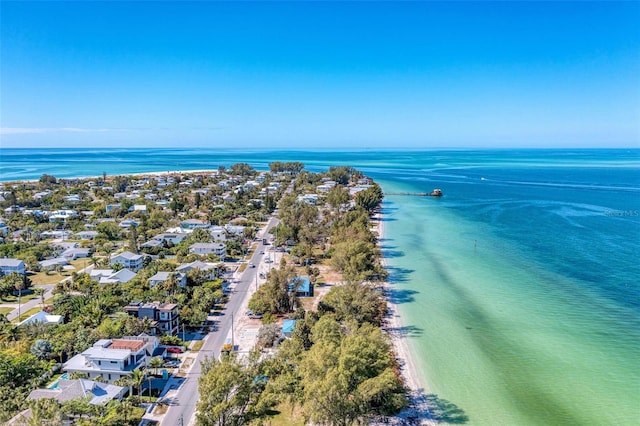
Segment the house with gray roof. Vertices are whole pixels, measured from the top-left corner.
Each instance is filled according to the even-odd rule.
[[[2,275],[7,275],[15,272],[24,275],[26,272],[26,266],[23,260],[12,258],[0,258],[0,271],[2,271]]]
[[[35,389],[28,395],[27,400],[48,399],[54,399],[61,403],[67,401],[78,399],[87,399],[90,405],[104,405],[115,399],[120,401],[129,388],[83,379],[70,380],[60,379],[57,383],[55,388],[41,389]]]
[[[148,279],[149,284],[151,288],[155,287],[156,285],[161,284],[165,282],[170,279],[173,274],[178,283],[182,288],[186,287],[187,282],[186,278],[187,278],[185,273],[175,272],[160,271]]]
[[[131,269],[133,271],[138,271],[143,268],[143,257],[144,256],[127,251],[121,253],[117,254],[112,254],[110,260],[110,264],[113,266],[117,264],[121,264],[125,268]]]

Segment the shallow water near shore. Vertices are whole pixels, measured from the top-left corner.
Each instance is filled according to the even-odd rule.
[[[436,415],[446,422],[485,425],[637,425],[640,408],[640,319],[638,307],[638,244],[637,197],[625,197],[626,191],[638,186],[632,181],[599,197],[588,190],[577,195],[574,189],[564,188],[550,195],[538,188],[521,189],[491,185],[486,179],[470,185],[459,181],[438,182],[430,176],[428,185],[448,186],[442,199],[388,195],[384,204],[385,234],[383,246],[390,268],[397,301],[422,380],[437,397]],[[381,182],[388,192],[429,190],[418,176]],[[633,211],[621,219],[608,213],[613,204]],[[593,179],[593,170],[574,171],[575,186],[582,172],[585,179]],[[533,170],[533,176],[554,182]],[[610,177],[625,180],[624,172]]]
[[[386,192],[424,192],[439,187],[445,192],[442,198],[387,195],[384,203],[385,237],[382,245],[391,274],[394,298],[399,304],[414,360],[440,409],[434,411],[437,418],[450,423],[476,425],[635,425],[640,417],[640,221],[640,150],[583,150],[411,151],[303,152],[210,150],[2,150],[2,180],[36,179],[45,172],[61,177],[153,171],[205,169],[244,161],[266,170],[269,161],[301,161],[312,171],[326,170],[329,165],[352,165],[378,181]]]

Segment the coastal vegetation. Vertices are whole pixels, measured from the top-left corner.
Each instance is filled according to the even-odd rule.
[[[297,321],[290,337],[281,341],[273,355],[252,354],[248,363],[239,362],[233,352],[207,362],[206,373],[200,378],[200,393],[205,396],[198,404],[198,424],[202,426],[247,423],[260,424],[271,416],[281,404],[301,409],[305,421],[317,424],[342,425],[365,423],[374,418],[395,414],[407,405],[406,391],[387,336],[381,330],[386,312],[386,302],[376,283],[387,275],[380,263],[380,253],[376,245],[376,236],[371,230],[370,216],[382,200],[382,192],[375,183],[358,193],[351,204],[347,185],[354,179],[362,179],[362,175],[350,167],[340,167],[329,170],[329,177],[336,179],[336,186],[327,192],[324,205],[308,204],[294,196],[284,197],[279,206],[280,223],[273,233],[277,235],[276,244],[286,245],[290,254],[290,263],[284,260],[267,274],[265,283],[253,295],[249,303],[252,312],[263,314],[264,325],[259,336],[261,347],[269,348],[278,341],[276,330],[270,323],[278,316],[287,316]],[[318,277],[314,263],[324,263],[341,273],[342,279],[319,302],[316,309],[305,311],[296,295],[300,281],[295,280],[299,273],[307,273],[314,282]],[[323,175],[314,175],[306,172],[295,182],[298,190],[322,181]]]

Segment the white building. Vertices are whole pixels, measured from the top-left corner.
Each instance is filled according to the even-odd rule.
[[[73,357],[64,364],[63,371],[70,373],[76,372],[87,374],[88,378],[93,380],[99,377],[111,384],[122,377],[131,375],[134,371],[146,366],[151,358],[156,355],[159,341],[156,337],[145,335],[130,337],[125,337],[118,339],[102,339],[95,342],[93,346]]]
[[[223,259],[226,255],[226,248],[225,244],[221,243],[193,243],[189,248],[189,252],[200,255],[214,254]]]

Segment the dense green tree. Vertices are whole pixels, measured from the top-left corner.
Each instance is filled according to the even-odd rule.
[[[199,387],[200,399],[197,406],[196,425],[201,426],[222,426],[243,424],[252,417],[260,414],[257,409],[260,396],[264,389],[266,377],[261,374],[261,364],[259,360],[260,352],[255,352],[249,355],[248,363],[244,365],[237,360],[234,353],[222,356],[220,360],[214,358],[206,360],[202,365],[202,374],[199,379]]]
[[[337,329],[330,322],[336,320],[332,317],[323,317],[313,329],[315,343],[305,355],[301,363],[301,383],[304,390],[303,405],[306,417],[313,422],[347,426],[356,422],[364,422],[374,415],[387,415],[398,411],[406,405],[405,390],[397,372],[397,366],[391,355],[389,343],[379,328],[367,323],[359,327],[355,326],[349,328],[339,339],[337,333],[328,331]],[[326,330],[318,333],[318,329]]]
[[[379,206],[383,199],[383,193],[379,185],[375,184],[365,190],[360,192],[356,194],[356,205],[371,213]]]
[[[102,222],[95,227],[99,234],[96,238],[100,239],[101,237],[109,241],[116,241],[121,239],[121,229],[116,223],[112,222]]]
[[[255,175],[255,170],[249,164],[245,163],[237,163],[230,166],[229,172],[234,175],[238,175],[246,177]]]
[[[354,282],[333,287],[322,300],[319,305],[320,312],[333,312],[339,321],[355,320],[360,324],[367,322],[375,325],[380,326],[386,314],[386,302],[381,292],[368,285]]]
[[[349,202],[350,197],[348,189],[341,185],[336,185],[327,193],[326,198],[328,204],[335,210],[336,210],[343,205]]]

